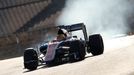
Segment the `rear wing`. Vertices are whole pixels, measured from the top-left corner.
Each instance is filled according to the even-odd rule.
[[[65,25],[67,26],[64,25],[58,26],[58,28],[65,29],[69,32],[80,30],[84,31],[83,32],[84,37],[87,42],[88,40],[86,28],[87,27],[83,24],[85,23],[77,23],[79,24]]]

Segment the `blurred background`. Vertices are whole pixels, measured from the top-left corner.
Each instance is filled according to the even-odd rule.
[[[55,22],[57,18],[60,14],[65,4],[65,0],[0,0],[0,59],[4,59],[14,57],[23,55],[23,52],[25,48],[30,47],[35,47],[38,43],[51,39],[54,34],[51,32],[48,31],[56,31],[52,29],[54,28],[48,28],[46,27],[51,27],[56,25]]]
[[[0,60],[16,57],[23,55],[24,49],[28,47],[36,47],[40,43],[46,42],[51,39],[56,35],[55,30],[53,27],[59,25],[66,25],[78,23],[82,22],[86,25],[88,33],[89,34],[99,33],[105,36],[114,37],[114,36],[119,34],[132,35],[134,31],[134,4],[133,6],[134,0],[106,0],[0,0]]]

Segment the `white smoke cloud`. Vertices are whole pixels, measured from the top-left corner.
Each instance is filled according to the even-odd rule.
[[[57,19],[57,24],[63,25],[63,24],[67,25],[69,24],[73,24],[83,22],[86,26],[89,34],[99,33],[105,36],[112,36],[118,34],[123,34],[127,33],[128,28],[127,27],[126,16],[128,16],[129,12],[132,9],[130,4],[128,0],[67,0],[66,6],[62,12],[62,13],[58,20]]]

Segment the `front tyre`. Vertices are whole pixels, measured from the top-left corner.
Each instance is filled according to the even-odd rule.
[[[24,56],[24,66],[26,69],[33,70],[37,69],[38,63],[38,57],[37,52],[33,49],[27,49],[26,51],[25,49]]]
[[[94,56],[97,55],[103,54],[104,50],[104,46],[102,36],[100,34],[97,34],[89,36],[89,38],[88,47],[91,49],[87,51],[90,52],[91,52],[93,56],[94,54]]]

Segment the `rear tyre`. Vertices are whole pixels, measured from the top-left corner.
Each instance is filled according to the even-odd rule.
[[[97,34],[89,36],[89,40],[88,44],[89,50],[87,50],[88,54],[89,52],[93,53],[91,54],[95,56],[96,55],[98,55],[103,54],[104,50],[104,46],[102,36],[100,34]]]
[[[75,40],[75,41],[71,41],[70,52],[72,54],[72,53],[75,53],[76,56],[76,58],[75,57],[74,58],[71,57],[70,59],[71,59],[71,61],[75,61],[75,60],[84,60],[85,59],[85,55],[86,55],[85,48],[84,44],[81,41],[78,40]],[[75,59],[78,58],[78,59]],[[74,59],[74,60],[73,60]]]
[[[27,49],[24,53],[24,66],[26,69],[33,70],[37,69],[38,63],[38,56],[36,51],[32,49]]]

